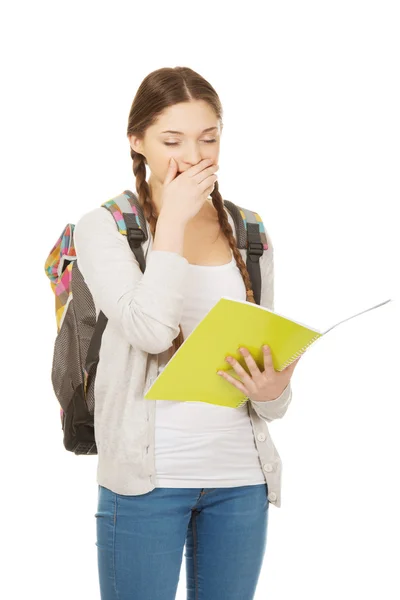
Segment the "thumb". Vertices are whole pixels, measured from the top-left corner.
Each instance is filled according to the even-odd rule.
[[[176,161],[172,158],[171,157],[169,164],[166,176],[164,181],[164,185],[166,185],[170,183],[175,177],[176,173]]]

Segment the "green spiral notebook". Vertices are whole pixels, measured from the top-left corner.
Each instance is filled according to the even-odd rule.
[[[245,395],[222,377],[216,374],[218,370],[224,370],[234,377],[239,378],[236,372],[225,360],[226,355],[231,355],[249,372],[244,358],[238,351],[239,347],[244,346],[250,351],[260,370],[264,370],[262,345],[267,344],[270,348],[275,371],[281,371],[299,357],[317,340],[339,324],[361,314],[390,302],[390,299],[339,322],[323,332],[316,330],[259,305],[226,297],[222,297],[193,330],[169,361],[147,392],[144,397],[151,400],[195,401],[235,408],[242,406],[246,401]]]

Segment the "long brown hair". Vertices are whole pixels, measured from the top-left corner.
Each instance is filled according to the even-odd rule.
[[[152,72],[145,77],[138,89],[131,107],[128,121],[127,136],[133,135],[143,140],[146,129],[154,123],[157,118],[165,109],[178,103],[200,100],[206,101],[213,110],[222,125],[222,105],[216,92],[209,82],[190,68],[183,67],[161,68]],[[158,217],[156,208],[151,197],[151,190],[146,180],[146,160],[144,156],[131,148],[131,157],[133,161],[133,170],[136,180],[136,192],[146,220],[149,224],[151,234],[154,238]],[[218,181],[215,181],[214,188],[211,194],[212,201],[218,215],[219,224],[222,232],[226,237],[244,281],[246,289],[246,300],[255,303],[250,277],[239,250],[224,208],[224,202],[219,190]],[[172,355],[184,341],[181,325],[179,333],[173,342]]]

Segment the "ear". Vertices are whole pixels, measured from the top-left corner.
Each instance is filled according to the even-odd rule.
[[[143,148],[143,144],[141,140],[135,136],[131,135],[128,136],[131,148],[136,152],[143,154],[142,150]]]

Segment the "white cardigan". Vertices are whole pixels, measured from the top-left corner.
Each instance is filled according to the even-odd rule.
[[[241,409],[231,409],[205,403],[154,401],[144,399],[145,394],[158,375],[164,354],[178,334],[180,322],[186,338],[195,322],[184,330],[185,317],[192,307],[187,284],[197,269],[178,253],[152,250],[153,240],[148,227],[148,239],[143,245],[147,269],[142,273],[125,236],[120,234],[112,216],[105,208],[99,207],[84,215],[75,226],[74,239],[78,266],[93,297],[97,315],[101,309],[109,320],[103,334],[95,383],[95,436],[98,454],[97,483],[121,495],[140,495],[159,487],[211,487],[220,487],[261,483],[264,478],[268,485],[268,500],[277,507],[281,507],[281,486],[282,464],[279,454],[272,441],[267,423],[284,415],[292,398],[291,383],[276,400],[266,402],[256,402],[250,399]],[[175,410],[175,424],[182,423],[182,415],[192,409],[201,413],[203,426],[207,426],[207,413],[212,421],[223,416],[230,419],[247,451],[242,465],[252,466],[247,478],[239,464],[227,470],[229,452],[226,439],[214,440],[214,463],[216,470],[211,471],[211,464],[206,458],[201,469],[190,478],[184,476],[184,466],[190,457],[186,455],[182,460],[181,467],[168,460],[168,445],[172,442],[163,434],[167,405]],[[274,269],[272,241],[265,227],[269,247],[260,259],[262,282],[261,305],[274,310]],[[230,295],[225,285],[236,286],[238,298],[245,299],[245,287],[235,263],[228,266],[220,295]],[[222,269],[217,267],[200,267],[203,277],[210,277],[213,269]],[[209,295],[205,301],[210,309],[218,297]],[[225,209],[234,233],[235,227],[230,213]],[[241,249],[242,258],[246,263],[246,250]],[[201,320],[202,314],[199,308],[196,319]],[[156,407],[163,406],[158,410],[156,431]],[[184,436],[184,428],[180,426],[180,435]],[[215,461],[215,452],[219,453],[219,461]],[[156,457],[158,467],[162,474],[156,472]]]

